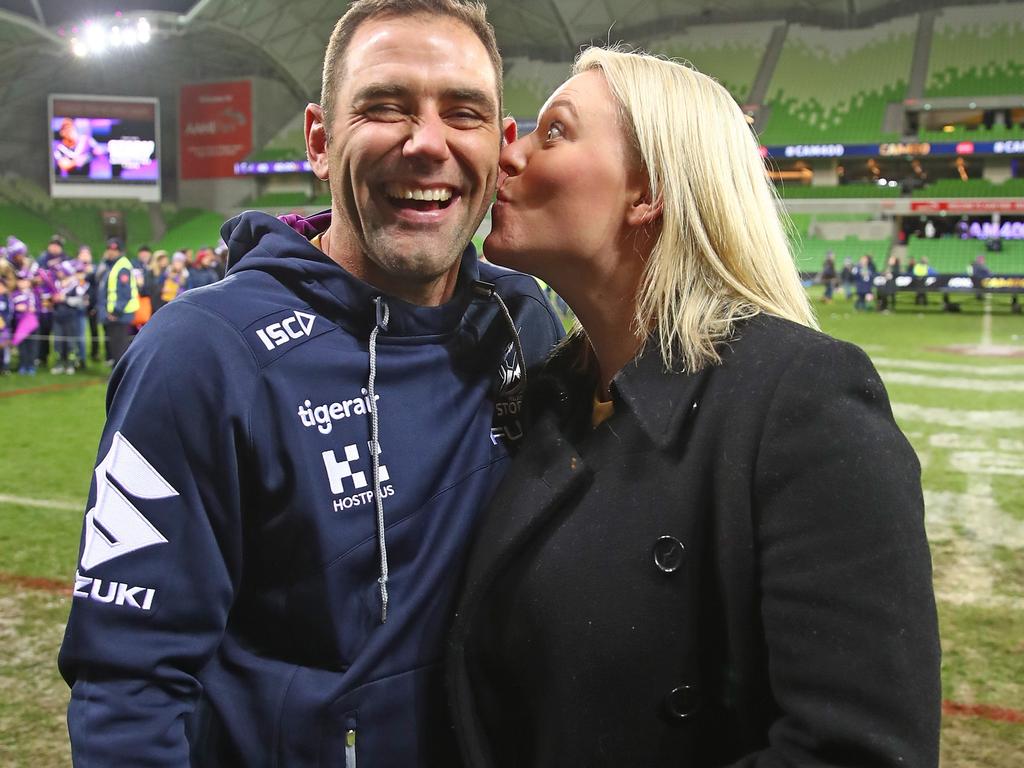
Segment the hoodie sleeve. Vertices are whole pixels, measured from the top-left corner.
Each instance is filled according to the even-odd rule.
[[[115,371],[107,394],[107,417],[90,492],[76,573],[71,612],[59,658],[59,670],[72,689],[68,721],[75,765],[116,765],[128,759],[137,766],[181,766],[189,764],[185,722],[201,691],[196,676],[218,647],[240,579],[241,500],[249,443],[248,411],[257,365],[247,344],[217,314],[189,302],[177,302],[162,310],[140,333]]]

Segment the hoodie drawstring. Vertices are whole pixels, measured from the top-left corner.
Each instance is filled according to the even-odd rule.
[[[388,602],[387,584],[388,580],[388,567],[385,534],[385,524],[380,482],[380,471],[379,422],[375,391],[376,365],[376,341],[379,331],[387,331],[390,314],[388,304],[379,296],[374,299],[376,307],[376,323],[370,334],[369,341],[369,365],[368,394],[371,418],[371,444],[370,449],[372,461],[373,491],[377,516],[377,528],[380,558],[381,624],[386,623]]]
[[[484,298],[497,300],[513,340],[517,357],[519,362],[521,374],[520,382],[510,394],[514,394],[524,391],[527,383],[527,364],[520,337],[510,312],[502,297],[497,292],[494,284],[483,281],[475,281],[472,288],[476,294]]]
[[[385,524],[380,475],[379,418],[375,391],[376,367],[376,343],[379,332],[388,330],[390,314],[389,307],[381,295],[374,298],[376,321],[369,337],[369,374],[367,390],[371,420],[371,441],[370,449],[372,460],[373,492],[376,508],[378,543],[380,555],[380,575],[379,579],[381,599],[381,624],[386,623],[388,603],[388,566],[385,533]],[[512,394],[524,391],[526,384],[526,361],[519,335],[509,309],[493,284],[477,280],[473,285],[474,292],[484,298],[496,300],[501,310],[512,337],[521,372],[521,379]]]

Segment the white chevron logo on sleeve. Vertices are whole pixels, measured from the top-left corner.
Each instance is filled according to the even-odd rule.
[[[131,496],[144,499],[156,499],[178,496],[177,492],[124,437],[120,432],[116,432],[107,454],[95,469],[96,490],[96,504],[85,515],[85,542],[80,566],[84,570],[145,547],[168,541],[118,488],[109,479],[114,478]]]

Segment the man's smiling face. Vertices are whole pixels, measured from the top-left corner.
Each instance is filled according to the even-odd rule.
[[[318,161],[310,141],[311,153],[318,176],[328,176],[333,200],[330,256],[363,280],[403,298],[442,283],[457,272],[459,258],[480,223],[494,192],[501,138],[497,85],[494,69],[484,46],[471,29],[453,18],[421,16],[372,18],[357,29],[348,47],[326,145]]]

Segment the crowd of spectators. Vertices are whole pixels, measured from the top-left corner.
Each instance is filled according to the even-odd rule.
[[[153,250],[143,245],[130,257],[121,238],[108,238],[101,258],[97,264],[90,247],[82,244],[74,255],[66,251],[64,238],[54,234],[45,250],[36,257],[16,235],[10,235],[0,250],[0,376],[14,372],[31,377],[39,368],[55,374],[72,374],[85,368],[88,359],[115,364],[133,337],[158,309],[188,290],[215,282],[223,277],[226,259],[225,247],[178,251]]]

